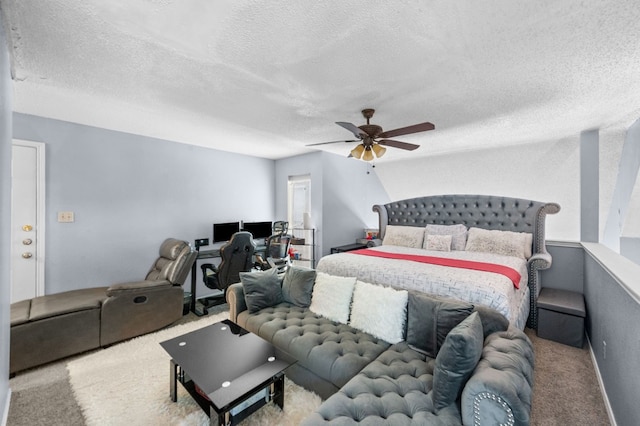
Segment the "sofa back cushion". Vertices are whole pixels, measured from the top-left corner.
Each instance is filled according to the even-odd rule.
[[[283,280],[282,289],[283,300],[296,306],[304,308],[310,306],[313,287],[316,276],[316,272],[315,270],[294,265],[290,265],[287,269]]]
[[[347,324],[348,322],[353,291],[356,281],[356,277],[342,277],[330,275],[322,272],[317,272],[312,294],[311,302],[309,309],[314,313],[334,321]]]
[[[504,315],[492,308],[486,306],[480,305],[475,305],[474,310],[478,312],[482,323],[484,336],[485,338],[494,332],[498,332],[507,330],[509,326],[509,322]]]
[[[277,272],[277,268],[272,268],[266,271],[248,272],[242,272],[239,274],[244,290],[244,297],[249,313],[254,313],[264,308],[273,306],[283,301],[281,285],[281,279]]]
[[[408,292],[404,290],[398,290],[391,288],[367,283],[357,280],[355,287],[349,325],[393,344],[401,342],[404,338]]]
[[[432,396],[436,412],[454,403],[460,395],[464,386],[475,368],[482,354],[484,338],[481,320],[478,313],[474,312],[449,332],[435,360]]]
[[[458,324],[473,312],[474,306],[470,303],[449,299],[439,298],[420,292],[410,291],[408,297],[407,328],[406,341],[413,349],[423,353],[432,358],[436,358],[439,349],[442,345],[448,333]]]

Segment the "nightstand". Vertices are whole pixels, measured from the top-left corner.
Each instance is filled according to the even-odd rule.
[[[352,243],[354,244],[349,244],[330,248],[330,254],[345,252],[361,249],[367,248],[367,244]]]

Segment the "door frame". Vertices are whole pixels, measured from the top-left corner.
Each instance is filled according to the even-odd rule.
[[[16,139],[12,139],[12,146],[14,145],[35,148],[36,152],[36,225],[37,235],[36,258],[36,296],[41,296],[45,294],[45,227],[46,223],[45,206],[45,185],[46,181],[45,170],[45,143]],[[12,201],[13,199],[13,184],[12,186]],[[12,224],[12,230],[14,225]]]

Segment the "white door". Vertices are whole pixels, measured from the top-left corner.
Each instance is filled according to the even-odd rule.
[[[11,237],[12,241],[11,250],[11,303],[39,296],[44,294],[44,144],[25,141],[14,140],[12,147],[12,200]]]

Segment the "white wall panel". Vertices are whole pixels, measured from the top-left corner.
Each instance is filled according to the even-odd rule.
[[[522,145],[506,148],[463,152],[455,154],[430,157],[407,161],[383,163],[375,168],[391,200],[395,200],[425,195],[445,194],[449,193],[499,195],[559,203],[562,207],[560,213],[547,217],[547,238],[554,239],[578,241],[580,232],[579,135],[571,138],[540,143]],[[428,149],[427,145],[421,149]]]

